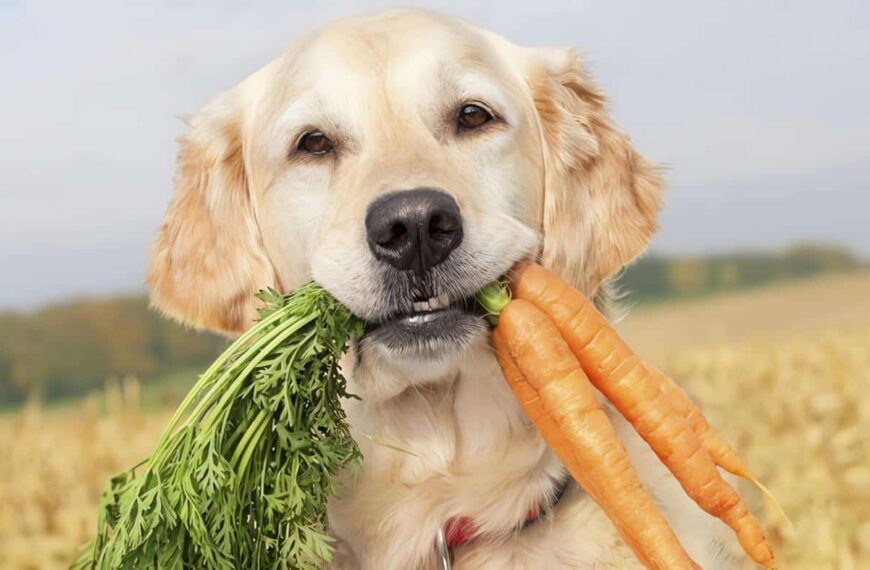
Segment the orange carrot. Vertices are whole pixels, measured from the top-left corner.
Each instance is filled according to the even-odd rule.
[[[743,461],[732,447],[716,433],[696,405],[692,403],[685,391],[672,380],[656,369],[655,374],[662,379],[662,389],[687,422],[691,425],[696,434],[700,437],[706,449],[714,459],[718,466],[740,477],[755,481],[755,477],[751,473]]]
[[[553,322],[593,384],[633,426],[675,476],[689,496],[707,512],[721,519],[733,529],[745,551],[758,563],[771,567],[775,565],[773,553],[758,520],[751,514],[738,494],[720,475],[717,466],[754,480],[734,450],[717,435],[703,416],[681,389],[662,373],[642,361],[617,334],[605,319],[585,297],[542,267],[530,264],[518,269],[513,282],[515,297],[529,302],[545,313]]]
[[[600,506],[616,526],[627,543],[648,568],[661,569],[698,568],[684,550],[641,483],[613,426],[598,402],[593,388],[577,360],[549,318],[529,303],[516,299],[501,312],[498,325],[493,334],[493,343],[498,360],[513,391],[538,430],[563,461],[575,479]]]
[[[737,452],[718,434],[714,430],[700,410],[689,398],[685,391],[670,378],[656,370],[656,374],[663,380],[662,388],[675,407],[698,435],[706,449],[718,466],[739,477],[749,480],[763,493],[780,515],[791,526],[791,521],[780,505],[776,498],[761,481],[753,475]]]

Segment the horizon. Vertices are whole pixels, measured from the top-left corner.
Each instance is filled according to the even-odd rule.
[[[525,45],[575,46],[586,58],[596,79],[611,98],[613,116],[644,155],[667,167],[665,205],[651,254],[700,255],[746,249],[777,251],[803,241],[844,246],[862,258],[870,257],[870,78],[865,69],[870,56],[870,6],[856,0],[840,0],[821,6],[805,0],[784,7],[722,0],[702,4],[615,2],[507,2],[497,11],[449,0],[437,10],[456,15]],[[148,248],[171,195],[176,137],[185,131],[181,119],[279,54],[296,37],[335,17],[374,11],[398,4],[384,1],[338,2],[313,7],[268,0],[242,6],[233,3],[181,5],[165,0],[140,6],[98,1],[72,5],[56,1],[13,2],[0,5],[0,58],[7,82],[0,118],[6,127],[0,141],[0,266],[4,267],[0,296],[0,308],[30,309],[67,298],[142,291]]]

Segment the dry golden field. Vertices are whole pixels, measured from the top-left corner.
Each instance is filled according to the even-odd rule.
[[[729,436],[761,481],[771,489],[794,524],[791,529],[748,483],[740,488],[759,511],[774,540],[781,568],[813,570],[870,568],[870,273],[827,277],[725,296],[633,310],[619,328],[635,349],[675,377],[700,402],[714,426]]]
[[[736,443],[758,475],[771,488],[795,524],[791,530],[751,487],[742,489],[767,523],[784,569],[870,569],[870,346],[870,274],[826,278],[723,297],[636,309],[620,326],[635,348],[679,380],[704,406],[713,423]],[[88,538],[95,523],[97,497],[107,477],[147,455],[170,411],[140,412],[135,404],[124,406],[116,391],[100,395],[108,404],[91,401],[54,410],[34,408],[0,415],[0,568],[65,568],[77,546]]]

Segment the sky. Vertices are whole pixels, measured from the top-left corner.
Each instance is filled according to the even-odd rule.
[[[668,167],[666,200],[653,250],[664,253],[697,254],[752,248],[776,249],[807,240],[841,244],[870,256],[870,3],[860,0],[800,1],[706,0],[702,2],[507,0],[499,2],[247,1],[152,0],[148,2],[0,0],[0,308],[29,308],[68,296],[142,290],[148,247],[171,196],[176,137],[184,131],[183,118],[279,54],[296,37],[333,18],[401,5],[416,5],[457,15],[523,44],[575,47],[586,57],[597,80],[611,96],[614,117],[646,156]]]

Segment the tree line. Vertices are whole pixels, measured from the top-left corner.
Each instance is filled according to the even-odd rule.
[[[617,281],[621,290],[631,298],[641,302],[666,300],[674,298],[694,297],[752,287],[777,281],[797,279],[825,273],[855,270],[868,267],[867,262],[847,250],[831,246],[807,244],[793,247],[783,252],[743,252],[709,256],[685,256],[675,257],[656,255],[646,256],[628,268]]]
[[[29,314],[10,312],[0,313],[0,405],[18,404],[30,398],[53,400],[102,388],[108,378],[134,375],[146,380],[181,368],[202,366],[211,361],[226,345],[227,341],[215,335],[190,330],[172,322],[150,309],[145,296],[119,296],[110,298],[77,300],[50,306]]]

